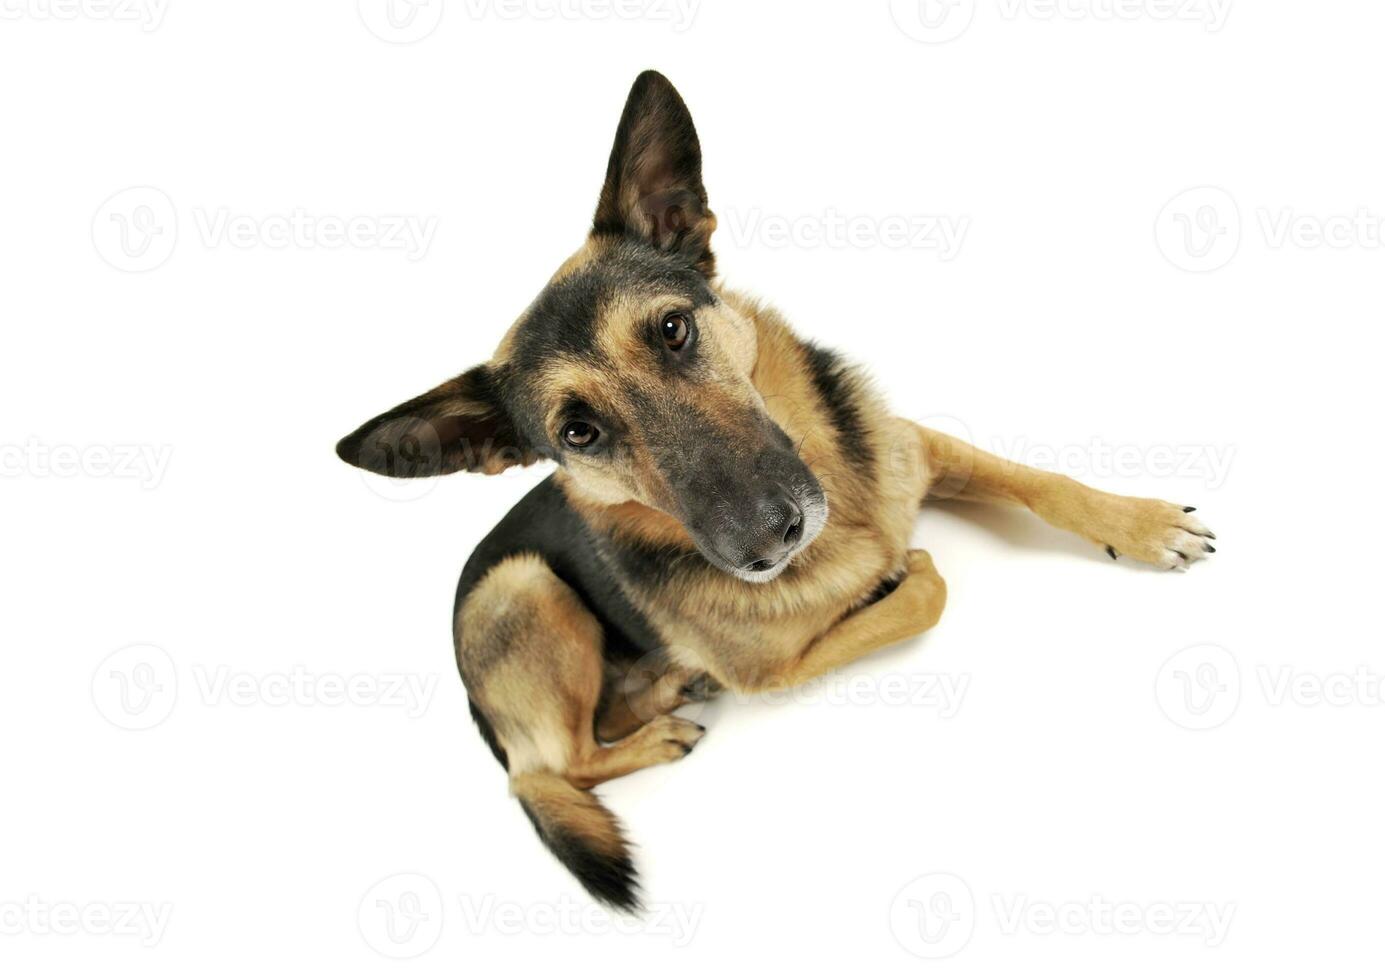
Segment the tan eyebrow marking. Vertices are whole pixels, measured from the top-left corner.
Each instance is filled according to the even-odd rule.
[[[682,309],[690,305],[685,298],[670,294],[666,294],[652,298],[636,300],[628,296],[617,296],[603,303],[598,310],[595,340],[597,349],[609,357],[621,369],[651,368],[657,364],[645,330],[650,321],[672,311]]]

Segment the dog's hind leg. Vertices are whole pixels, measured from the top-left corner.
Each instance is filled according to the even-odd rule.
[[[689,754],[705,732],[704,726],[665,713],[642,725],[632,734],[609,746],[603,746],[592,743],[584,748],[579,759],[569,770],[568,777],[576,786],[589,787],[659,763],[675,761]]]
[[[1127,556],[1166,568],[1183,568],[1217,550],[1210,542],[1215,536],[1191,512],[1195,509],[1155,499],[1121,496],[1097,490],[1065,476],[1039,470],[992,455],[954,437],[910,423],[921,443],[926,473],[925,487],[929,497],[1010,504],[1026,507],[1053,526],[1076,533],[1106,550],[1112,557]]]
[[[580,599],[537,555],[517,555],[491,568],[461,605],[455,626],[458,664],[484,735],[488,730],[509,773],[511,789],[547,845],[595,897],[625,910],[635,906],[633,865],[616,819],[589,790],[590,786],[649,765],[682,759],[702,735],[701,726],[668,716],[611,747],[600,746],[593,735],[594,716],[602,688],[602,627]]]
[[[689,701],[705,699],[704,685],[711,682],[707,676],[669,662],[661,657],[644,657],[636,662],[611,669],[596,720],[596,735],[602,742],[615,742],[637,731],[641,726],[670,713]]]

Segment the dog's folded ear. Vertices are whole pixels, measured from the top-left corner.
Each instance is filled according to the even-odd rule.
[[[336,452],[346,463],[391,477],[427,477],[465,470],[493,474],[513,466],[534,463],[540,456],[525,444],[499,397],[500,371],[490,365],[481,365],[368,421],[337,444]]]
[[[670,81],[656,71],[645,71],[635,80],[619,124],[593,224],[594,235],[618,234],[635,236],[663,250],[685,254],[707,278],[714,274],[714,261],[709,242],[717,219],[708,208],[707,195],[702,182],[700,145],[691,114]]]

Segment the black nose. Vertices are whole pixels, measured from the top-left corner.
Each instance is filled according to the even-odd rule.
[[[763,542],[756,547],[752,545],[751,552],[754,557],[745,566],[749,571],[758,572],[767,571],[776,565],[793,550],[802,538],[804,523],[803,513],[796,501],[786,495],[763,502],[759,509],[765,532]]]
[[[788,505],[789,515],[784,526],[782,541],[790,549],[795,546],[802,537],[803,529],[803,516],[801,510],[796,503],[790,501]]]

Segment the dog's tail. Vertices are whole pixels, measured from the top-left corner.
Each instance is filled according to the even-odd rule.
[[[536,829],[541,840],[574,875],[594,898],[620,911],[635,913],[640,910],[635,869],[621,828],[615,816],[589,791],[577,788],[561,777],[550,772],[529,772],[511,777],[511,789]]]

